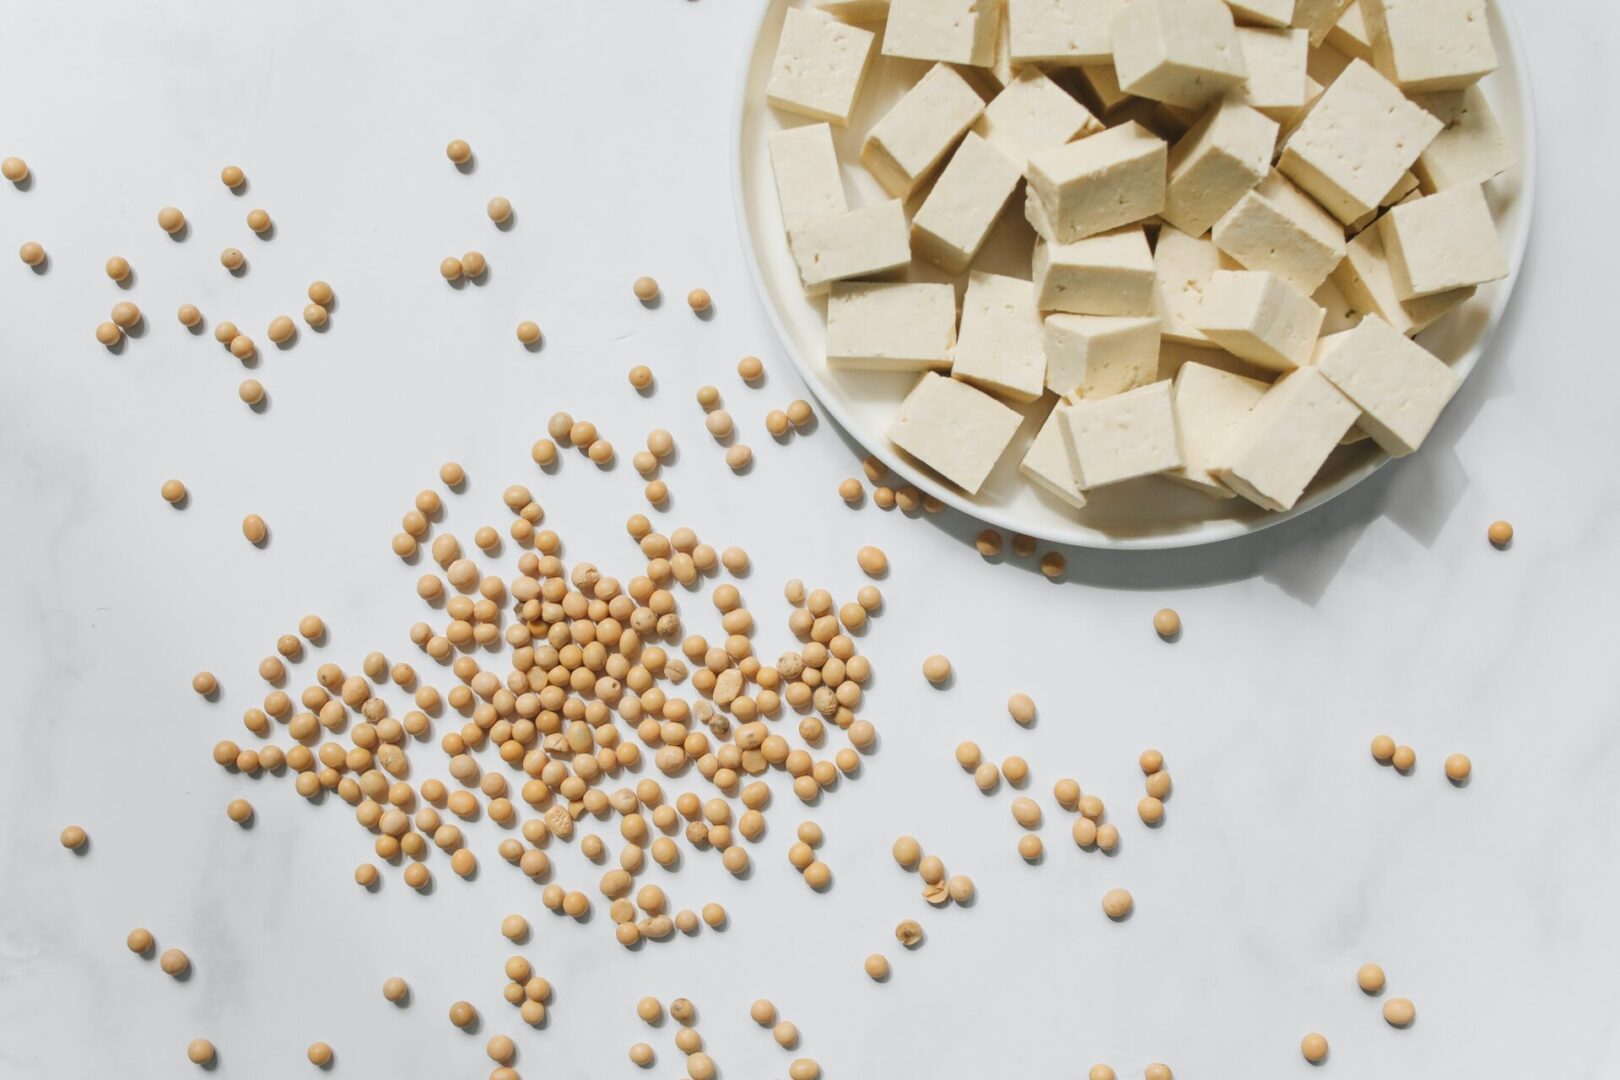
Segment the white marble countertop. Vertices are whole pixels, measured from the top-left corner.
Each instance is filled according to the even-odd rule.
[[[1614,145],[1595,96],[1620,54],[1617,8],[1568,0],[1519,6],[1542,123],[1540,204],[1523,281],[1498,340],[1423,450],[1304,520],[1212,549],[1133,555],[1071,552],[1068,580],[1050,584],[1027,561],[984,562],[970,520],[846,509],[834,488],[859,462],[830,424],[779,445],[763,432],[763,413],[805,393],[771,337],[740,258],[728,179],[731,96],[750,17],[736,0],[458,6],[351,3],[67,5],[0,0],[0,151],[30,160],[33,187],[0,190],[0,252],[37,238],[51,254],[48,273],[0,262],[0,559],[11,573],[0,631],[0,1076],[183,1076],[188,1039],[213,1038],[222,1076],[301,1076],[308,1042],[332,1042],[342,1076],[485,1076],[487,1034],[513,1034],[525,1078],[635,1077],[627,1046],[651,1041],[660,1077],[682,1075],[669,1028],[648,1030],[632,1012],[639,995],[693,998],[706,1044],[728,1080],[784,1076],[789,1058],[745,1014],[755,996],[774,998],[829,1077],[1074,1077],[1103,1060],[1128,1079],[1162,1059],[1182,1078],[1305,1076],[1299,1038],[1319,1029],[1333,1044],[1323,1075],[1395,1078],[1620,1076],[1620,839],[1613,807],[1620,694],[1606,619],[1620,582],[1611,539],[1620,523],[1613,440],[1620,371],[1611,354]],[[795,575],[847,597],[861,582],[853,550],[875,542],[892,556],[885,609],[861,643],[878,668],[865,709],[883,734],[862,775],[807,810],[782,785],[748,881],[689,851],[679,874],[650,871],[679,906],[724,902],[728,929],[624,951],[601,909],[583,926],[543,911],[536,886],[496,857],[489,823],[468,827],[483,870],[469,885],[435,855],[433,895],[414,895],[391,866],[375,895],[351,882],[372,841],[340,801],[309,805],[281,778],[227,774],[208,755],[263,691],[254,664],[310,610],[332,627],[318,656],[354,670],[369,649],[431,669],[405,635],[424,610],[388,541],[413,496],[452,458],[472,476],[445,527],[505,526],[502,487],[531,484],[568,551],[627,579],[639,566],[621,523],[644,504],[628,455],[657,424],[680,440],[668,524],[753,554],[744,590],[769,657],[788,645],[781,582]],[[1018,859],[1008,790],[982,797],[951,759],[963,738],[1031,761],[1049,854],[1034,868]],[[526,953],[557,988],[548,1025],[531,1031],[502,1000],[500,917],[511,910],[535,923]],[[269,410],[256,416],[235,399],[241,365],[173,320],[184,300],[259,337]],[[556,408],[595,420],[621,453],[607,472],[569,452],[555,476],[536,471],[526,451]],[[932,911],[887,851],[903,831],[979,882],[975,906]],[[1048,792],[1062,775],[1105,797],[1124,837],[1116,858],[1078,852]],[[695,388],[718,384],[757,456],[750,475],[733,477],[702,430]],[[262,331],[319,276],[338,290],[331,328],[278,351]],[[1139,750],[1161,747],[1177,784],[1162,830],[1136,821]],[[795,822],[823,824],[834,887],[812,894],[784,859]],[[1352,979],[1368,959],[1420,1010],[1411,1030],[1391,1030]],[[116,356],[94,343],[93,326],[126,294],[150,313],[145,333]],[[122,944],[137,924],[194,959],[190,980],[174,982]],[[436,262],[471,247],[490,257],[486,285],[446,289]],[[1381,730],[1417,748],[1418,771],[1404,778],[1371,762],[1366,745]],[[593,893],[599,869],[561,847],[555,879]],[[955,686],[934,692],[918,673],[932,651],[955,659]],[[1097,902],[1114,885],[1135,892],[1135,917],[1112,925]],[[1039,724],[1022,731],[1002,708],[1014,689],[1040,702]],[[1183,640],[1161,644],[1148,621],[1165,604],[1185,617]],[[470,1038],[444,1019],[458,997],[478,1005],[484,1030]],[[629,294],[637,274],[658,276],[669,300],[646,311]],[[1473,756],[1473,784],[1454,790],[1439,765],[1454,750]],[[153,222],[168,203],[187,210],[191,232],[175,243]],[[478,167],[462,176],[442,156],[448,138],[470,139]],[[904,954],[890,934],[904,916],[923,921],[927,943]],[[496,232],[482,208],[497,193],[517,206],[515,228]],[[745,352],[764,357],[770,377],[751,390],[732,371]],[[714,293],[715,318],[699,322],[680,300],[692,285]],[[545,327],[546,347],[529,354],[511,336],[520,317]],[[406,1010],[383,1002],[380,983],[398,973],[415,988]],[[248,207],[267,207],[278,231],[262,242],[242,225]],[[187,683],[203,667],[221,677],[219,702],[200,701]],[[656,394],[636,396],[624,372],[644,361],[658,374]],[[101,273],[115,252],[136,266],[127,294]],[[250,272],[234,280],[216,262],[227,244],[247,251]],[[239,536],[248,511],[271,524],[263,551]],[[1498,516],[1519,527],[1509,553],[1484,542]],[[882,986],[859,970],[876,949],[895,962]],[[259,811],[246,832],[222,812],[239,795]],[[169,475],[192,490],[182,511],[157,498]],[[70,821],[93,837],[79,856],[55,840]],[[706,599],[689,595],[688,624],[716,632]],[[251,177],[241,197],[216,180],[227,161]],[[416,778],[443,773],[437,751],[422,748]]]

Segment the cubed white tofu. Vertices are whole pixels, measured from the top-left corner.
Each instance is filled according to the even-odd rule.
[[[1376,66],[1383,75],[1407,93],[1462,89],[1474,84],[1498,67],[1484,0],[1360,0]]]
[[[891,0],[815,0],[815,6],[821,10],[845,21],[855,23],[881,23],[887,18]]]
[[[847,125],[868,66],[875,35],[868,31],[816,12],[798,8],[787,9],[782,32],[766,91],[768,104],[776,108],[843,126]]]
[[[882,51],[884,55],[985,67],[992,64],[1000,12],[1000,0],[890,0]]]
[[[1384,210],[1401,202],[1418,191],[1420,183],[1414,172],[1405,172],[1395,186],[1381,199],[1379,208],[1369,212],[1347,226],[1346,231],[1351,235],[1357,234],[1378,220]]]
[[[1068,243],[1153,216],[1164,209],[1168,153],[1166,142],[1136,123],[1129,122],[1075,142],[1036,152],[1029,157],[1027,172],[1030,200],[1043,204],[1045,231],[1032,219],[1031,223],[1050,240]]]
[[[1212,105],[1200,120],[1171,148],[1168,161],[1168,178],[1163,218],[1190,236],[1202,236],[1247,193],[1268,175],[1278,129],[1278,123],[1230,96]]]
[[[951,369],[952,376],[1013,401],[1030,402],[1042,395],[1047,364],[1041,315],[1036,307],[1033,288],[1030,281],[973,270],[969,276],[962,306],[961,324]]]
[[[901,200],[890,201],[804,222],[793,234],[790,244],[805,290],[812,295],[825,292],[830,282],[842,279],[878,276],[906,266],[911,262],[909,231]]]
[[[1214,274],[1200,309],[1199,327],[1212,341],[1248,362],[1267,369],[1284,372],[1309,363],[1326,312],[1319,305],[1276,275],[1265,272],[1220,270]]]
[[[1077,65],[1109,62],[1112,58],[1112,22],[1128,0],[1006,0],[1009,46],[1013,64]]]
[[[1362,411],[1357,425],[1393,457],[1416,452],[1461,384],[1461,378],[1446,364],[1376,316],[1369,316],[1353,329],[1321,339],[1313,362],[1315,367]]]
[[[826,359],[829,368],[882,371],[914,371],[949,367],[956,336],[957,317],[954,288],[947,283],[893,283],[837,282],[831,286],[827,307]]]
[[[1483,190],[1477,185],[1453,188],[1393,207],[1377,224],[1389,260],[1397,295],[1405,301],[1499,280],[1507,275],[1508,268]]]
[[[971,495],[976,494],[1012,440],[1021,422],[1021,415],[989,395],[961,381],[930,372],[925,374],[903,401],[887,435],[895,445]]]
[[[1319,334],[1323,337],[1355,328],[1363,317],[1350,302],[1331,276],[1310,298],[1326,312]]]
[[[1247,269],[1273,272],[1307,295],[1319,287],[1346,254],[1343,226],[1274,169],[1255,189],[1245,194],[1215,225],[1211,234],[1216,246]]]
[[[1250,26],[1287,27],[1294,15],[1294,0],[1224,0],[1239,23]]]
[[[1370,63],[1374,62],[1373,51],[1360,0],[1351,0],[1327,35],[1325,43],[1346,56]]]
[[[1039,310],[1106,315],[1151,315],[1154,307],[1154,272],[1152,256],[1141,226],[1132,226],[1069,244],[1054,244],[1037,239],[1033,259],[1033,276]]]
[[[774,131],[768,136],[767,143],[785,232],[791,237],[800,225],[815,219],[844,213],[849,209],[829,125],[821,123]]]
[[[1280,511],[1291,509],[1359,415],[1359,409],[1314,367],[1302,367],[1278,380],[1236,425],[1211,472],[1236,493],[1265,508]]]
[[[1265,382],[1224,371],[1198,362],[1187,362],[1175,374],[1172,392],[1175,416],[1185,463],[1183,467],[1166,471],[1165,477],[1217,498],[1230,499],[1235,493],[1209,470],[1222,464],[1222,455],[1234,431],[1270,387]]]
[[[1175,422],[1170,381],[1160,381],[1112,396],[1072,400],[1063,414],[1062,430],[1079,487],[1084,491],[1184,466],[1184,461]]]
[[[1354,60],[1316,102],[1285,144],[1278,168],[1346,225],[1376,207],[1439,132],[1442,123],[1412,102],[1367,63]]]
[[[915,253],[954,274],[968,268],[1017,187],[1021,175],[1019,167],[986,140],[969,131],[913,218],[911,237]]]
[[[1363,232],[1350,242],[1346,256],[1331,278],[1354,309],[1363,316],[1377,316],[1407,336],[1415,335],[1472,297],[1477,289],[1470,287],[1410,301],[1402,301],[1397,294],[1393,275],[1379,229],[1373,228]]]
[[[1044,327],[1045,386],[1058,394],[1087,398],[1106,397],[1153,383],[1159,376],[1160,328],[1158,318],[1074,315],[1061,313],[1047,316]]]
[[[904,199],[936,168],[983,111],[983,102],[976,91],[950,66],[936,63],[873,128],[862,145],[861,160],[890,194]]]
[[[1349,0],[1296,0],[1290,25],[1307,30],[1312,46],[1319,46],[1326,40],[1333,26],[1342,14]]]
[[[1064,402],[1059,401],[1042,424],[1020,463],[1020,472],[1034,484],[1075,509],[1082,509],[1086,504],[1086,498],[1079,486],[1063,436],[1064,414],[1068,407]]]
[[[1077,100],[1036,67],[1021,69],[987,106],[974,127],[975,131],[1017,164],[1021,175],[1031,153],[1065,144],[1083,136],[1102,131],[1104,126]]]
[[[1463,186],[1482,184],[1516,165],[1517,160],[1482,90],[1475,86],[1462,90],[1441,92],[1414,96],[1413,100],[1443,123],[1444,127],[1419,157],[1413,169],[1427,193]]]
[[[1122,89],[1135,95],[1188,108],[1196,108],[1243,82],[1247,74],[1230,9],[1220,0],[1133,0],[1115,18],[1113,44],[1115,69]]]
[[[1221,252],[1210,239],[1190,237],[1172,225],[1161,228],[1154,252],[1156,310],[1165,340],[1206,348],[1216,348],[1215,344],[1197,326],[1203,296],[1215,272],[1224,267]]]
[[[1105,116],[1132,99],[1120,88],[1116,72],[1111,63],[1084,66],[1078,69],[1080,80],[1084,87],[1082,93],[1088,92],[1100,116]]]
[[[1239,27],[1237,33],[1248,74],[1247,80],[1228,95],[1280,122],[1290,120],[1305,106],[1307,97],[1307,61],[1309,49],[1308,36],[1304,30]]]

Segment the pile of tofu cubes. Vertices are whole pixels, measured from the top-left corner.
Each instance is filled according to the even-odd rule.
[[[1483,0],[821,0],[787,9],[766,96],[785,124],[769,136],[769,152],[787,240],[807,295],[826,295],[828,367],[920,374],[888,431],[894,445],[973,495],[1014,440],[1028,403],[1055,401],[1021,461],[1025,477],[1078,510],[1094,488],[1155,476],[1276,511],[1291,509],[1339,445],[1367,437],[1392,456],[1415,452],[1458,387],[1458,375],[1411,338],[1508,271],[1483,185],[1516,163],[1478,82],[1498,66]],[[859,158],[890,199],[851,208],[829,125],[847,126],[871,65],[901,57],[922,74],[865,135]],[[1029,280],[973,268],[996,222],[1018,202],[1035,237]],[[908,281],[915,259],[955,277],[950,281]]]

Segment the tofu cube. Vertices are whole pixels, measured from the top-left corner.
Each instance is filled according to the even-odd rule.
[[[1412,99],[1445,126],[1419,157],[1413,169],[1427,194],[1455,187],[1482,184],[1517,165],[1517,160],[1483,92],[1476,86],[1462,90],[1418,95]]]
[[[1221,463],[1209,471],[1238,494],[1267,509],[1279,511],[1291,509],[1360,414],[1358,408],[1313,367],[1303,367],[1276,381],[1238,424],[1220,454]]]
[[[970,274],[964,298],[960,329],[951,368],[951,376],[967,381],[990,392],[1018,402],[1031,402],[1042,395],[1047,366],[1041,315],[1036,308],[1033,287],[1028,280],[975,271]]]
[[[1343,11],[1325,40],[1326,44],[1345,56],[1373,63],[1373,51],[1360,0],[1352,0]]]
[[[846,127],[867,69],[875,38],[871,32],[806,9],[789,8],[785,13],[783,28],[766,91],[767,102],[775,108]]]
[[[1006,0],[1009,49],[1013,64],[1073,65],[1107,63],[1112,61],[1113,20],[1129,0]]]
[[[1346,225],[1374,209],[1440,131],[1442,123],[1412,102],[1367,63],[1354,60],[1316,102],[1285,144],[1278,168]]]
[[[971,495],[976,494],[1010,443],[1021,422],[1020,414],[987,394],[963,382],[928,371],[906,397],[888,431],[890,442]]]
[[[1507,276],[1508,268],[1484,192],[1478,185],[1454,188],[1393,207],[1377,224],[1389,260],[1397,296],[1406,301],[1497,280]]]
[[[1235,493],[1210,470],[1222,464],[1222,456],[1233,433],[1270,387],[1267,383],[1218,369],[1199,362],[1187,362],[1175,374],[1172,392],[1175,416],[1185,463],[1182,468],[1166,471],[1165,477],[1216,498],[1231,499]]]
[[[878,371],[916,371],[947,367],[956,337],[956,311],[954,287],[946,283],[839,283],[832,284],[827,305],[826,359],[829,368]]]
[[[1485,0],[1360,0],[1373,54],[1373,63],[1383,75],[1407,93],[1462,89],[1475,84],[1499,65],[1491,35]]]
[[[862,145],[861,160],[890,195],[904,199],[932,172],[983,111],[983,102],[976,91],[950,66],[936,63],[873,128]]]
[[[1060,313],[1047,316],[1044,327],[1045,386],[1060,395],[1088,398],[1106,397],[1152,383],[1159,378],[1160,330],[1158,318],[1071,315]]]
[[[848,205],[829,125],[821,123],[775,131],[768,136],[767,144],[785,231],[791,238],[799,226],[810,221],[847,212]]]
[[[790,245],[806,292],[813,295],[825,292],[830,282],[841,279],[874,277],[908,266],[911,260],[909,232],[901,200],[891,201],[801,223],[792,235]]]
[[[1274,273],[1307,295],[1321,285],[1344,256],[1346,248],[1343,229],[1339,223],[1274,169],[1255,189],[1245,194],[1215,225],[1211,235],[1217,247],[1247,269]]]
[[[1230,97],[1212,105],[1200,120],[1172,147],[1168,160],[1168,181],[1162,218],[1190,236],[1202,236],[1246,194],[1268,175],[1278,130],[1278,123]]]
[[[952,273],[966,271],[1017,187],[1021,174],[1017,165],[979,135],[968,132],[913,219],[911,235],[912,247],[920,256]]]
[[[1064,414],[1069,406],[1060,400],[1050,412],[1035,436],[1020,463],[1020,472],[1038,487],[1075,509],[1083,509],[1087,500],[1078,483],[1063,435]]]
[[[1294,15],[1294,0],[1225,0],[1237,21],[1250,26],[1277,27],[1288,27]]]
[[[1374,315],[1368,317],[1354,329],[1321,339],[1313,364],[1327,379],[1362,411],[1358,424],[1385,452],[1398,457],[1416,452],[1461,384],[1461,378],[1445,363]]]
[[[1165,340],[1205,348],[1218,347],[1198,327],[1202,300],[1214,273],[1225,266],[1221,252],[1210,239],[1191,237],[1170,224],[1161,228],[1154,254],[1156,312],[1161,324],[1162,335]]]
[[[1200,310],[1199,326],[1209,338],[1233,354],[1257,366],[1283,373],[1309,363],[1326,312],[1313,300],[1270,272],[1221,270],[1214,274]]]
[[[1113,58],[1120,85],[1128,93],[1182,107],[1197,108],[1243,82],[1247,74],[1230,9],[1220,0],[1132,0],[1114,21]]]
[[[1037,305],[1040,310],[1103,315],[1151,315],[1154,307],[1154,270],[1152,257],[1142,227],[1133,226],[1068,244],[1054,244],[1037,239],[1032,263]]]
[[[1084,491],[1181,467],[1185,464],[1175,421],[1170,381],[1160,381],[1113,396],[1072,400],[1063,414],[1062,430],[1078,486]]]
[[[1133,121],[1072,143],[1036,152],[1028,160],[1029,201],[1041,203],[1043,225],[1030,221],[1048,240],[1069,243],[1159,214],[1164,209],[1168,152],[1166,142]]]
[[[1310,43],[1313,47],[1323,44],[1337,21],[1343,13],[1350,0],[1296,0],[1290,25],[1308,31]]]
[[[995,39],[1000,19],[1000,0],[890,0],[882,51],[887,56],[988,67],[994,59]]]
[[[1472,297],[1477,289],[1469,287],[1409,301],[1400,300],[1379,229],[1373,228],[1363,232],[1350,242],[1346,257],[1331,279],[1351,306],[1364,317],[1377,316],[1406,336],[1415,335]]]
[[[1065,144],[1081,137],[1103,131],[1103,125],[1077,100],[1036,67],[1021,69],[989,104],[973,127],[975,131],[1017,164],[1021,175],[1031,154],[1037,151]]]
[[[1309,40],[1304,30],[1239,27],[1237,33],[1248,74],[1247,81],[1228,95],[1280,122],[1292,120],[1307,102]]]

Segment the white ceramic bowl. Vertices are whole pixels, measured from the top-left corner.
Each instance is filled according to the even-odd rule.
[[[978,494],[970,497],[895,449],[884,436],[890,420],[916,375],[831,371],[825,364],[825,300],[805,298],[782,230],[766,143],[769,132],[805,121],[778,113],[766,104],[764,92],[788,0],[765,0],[739,76],[733,147],[735,199],[744,248],[757,289],[787,352],[828,413],[853,437],[901,477],[949,505],[990,524],[1055,543],[1098,548],[1170,548],[1210,543],[1256,531],[1312,510],[1366,478],[1389,459],[1368,441],[1337,451],[1293,510],[1280,514],[1263,511],[1242,499],[1216,500],[1161,480],[1150,478],[1092,492],[1086,509],[1077,511],[1026,482],[1017,469],[1025,447],[1053,402],[1051,395],[1023,410],[1027,421]],[[1523,47],[1504,0],[1488,0],[1489,17],[1501,67],[1482,84],[1520,164],[1486,186],[1511,270],[1507,279],[1483,288],[1470,301],[1419,336],[1422,343],[1465,377],[1480,359],[1507,304],[1521,266],[1531,220],[1536,162],[1532,99]],[[859,144],[868,130],[929,65],[876,57],[850,125],[833,131],[852,205],[867,205],[888,197],[858,162]],[[975,265],[1027,279],[1032,235],[1017,212],[1017,196]],[[920,279],[945,280],[931,269],[917,264],[911,274]]]

